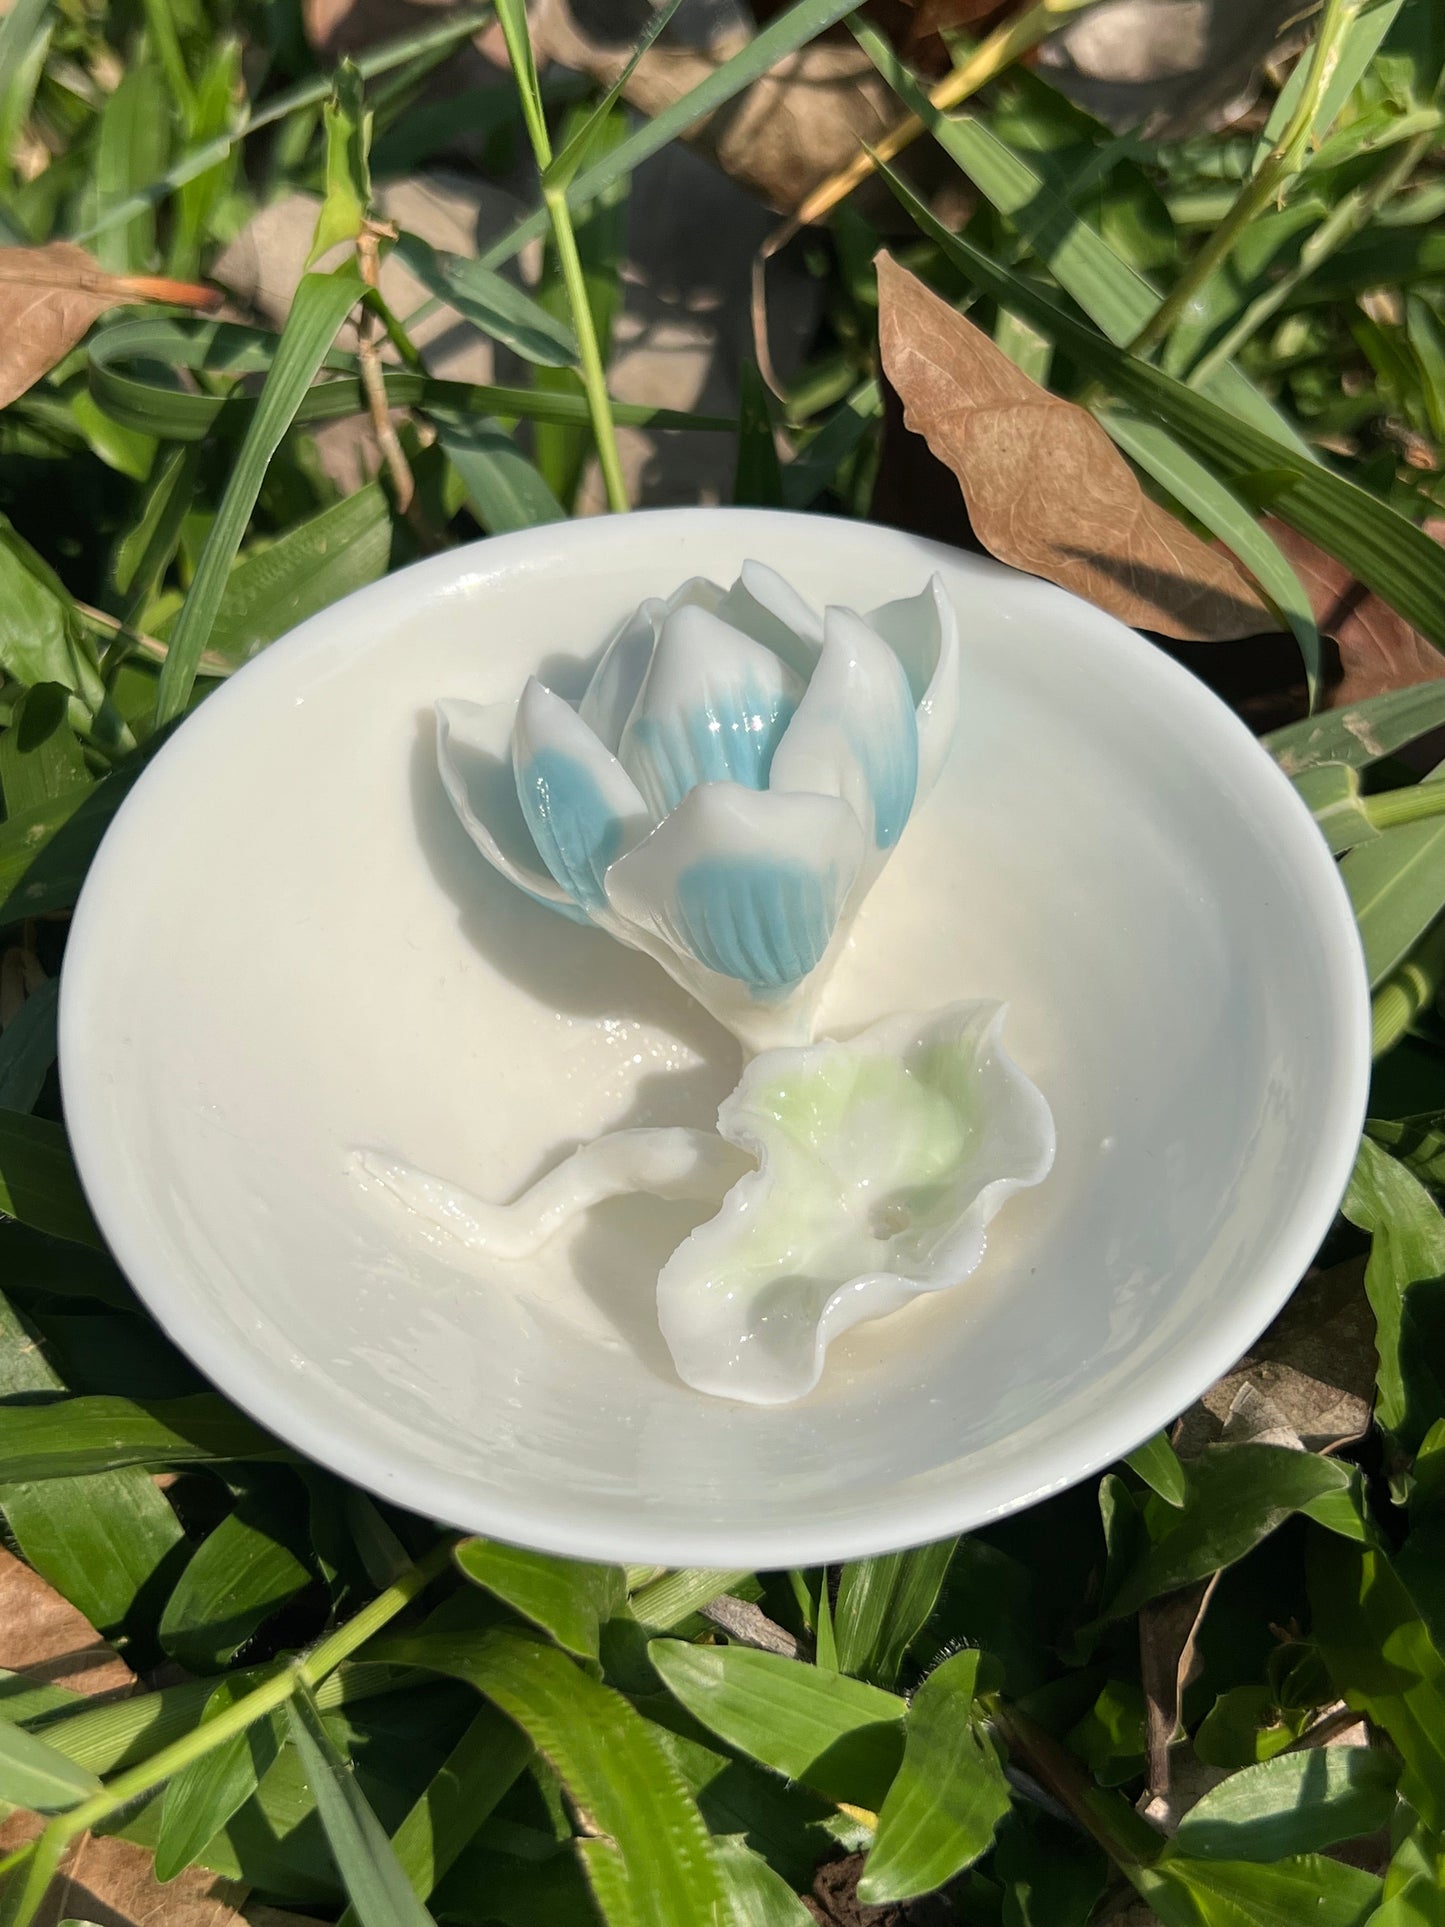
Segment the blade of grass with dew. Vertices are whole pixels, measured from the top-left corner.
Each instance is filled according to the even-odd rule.
[[[1245,484],[1263,477],[1275,478],[1269,506],[1283,520],[1325,548],[1445,652],[1445,550],[1381,500],[1320,464],[1299,456],[1206,397],[1114,345],[1066,313],[1028,281],[942,226],[898,175],[884,169],[890,187],[920,228],[977,288],[1027,314],[1083,369],[1142,414],[1154,414],[1228,483]]]
[[[223,598],[231,566],[238,551],[272,457],[293,420],[343,321],[364,293],[364,284],[352,263],[334,275],[306,274],[300,283],[285,324],[271,369],[199,560],[195,577],[170,640],[167,658],[160,674],[155,721],[159,728],[187,707],[203,653]]]

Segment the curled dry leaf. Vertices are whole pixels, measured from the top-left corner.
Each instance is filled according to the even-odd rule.
[[[206,287],[149,276],[107,275],[86,251],[73,243],[53,242],[40,247],[0,249],[0,408],[8,405],[64,358],[101,314],[114,306],[152,300],[206,311],[221,305],[222,295]]]
[[[1146,1740],[1149,1791],[1155,1795],[1170,1793],[1172,1768],[1170,1748],[1181,1735],[1180,1707],[1184,1691],[1198,1665],[1197,1644],[1204,1615],[1221,1574],[1216,1573],[1207,1580],[1147,1603],[1139,1613],[1141,1680],[1146,1702]]]
[[[1054,396],[1029,378],[987,335],[885,254],[879,255],[880,341],[884,371],[903,402],[905,424],[923,438],[959,481],[975,535],[996,558],[1072,590],[1132,626],[1189,641],[1227,640],[1258,634],[1276,625],[1258,594],[1232,562],[1146,496],[1128,464],[1087,410]]]
[[[1294,567],[1307,594],[1321,635],[1333,642],[1337,659],[1326,665],[1327,702],[1329,707],[1345,707],[1376,695],[1445,677],[1445,657],[1400,615],[1357,580],[1347,568],[1301,534],[1270,516],[1263,525]],[[1438,541],[1445,532],[1445,521],[1425,525]]]

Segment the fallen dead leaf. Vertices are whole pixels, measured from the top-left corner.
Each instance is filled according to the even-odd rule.
[[[22,1561],[0,1547],[0,1668],[25,1675],[40,1683],[67,1687],[90,1695],[124,1692],[134,1685],[134,1674],[83,1616]]]
[[[1139,1613],[1141,1681],[1146,1701],[1146,1742],[1148,1762],[1148,1786],[1152,1795],[1167,1797],[1171,1787],[1171,1747],[1181,1734],[1180,1703],[1198,1662],[1197,1643],[1204,1616],[1221,1574],[1217,1573],[1207,1580],[1146,1604]]]
[[[1192,641],[1235,639],[1267,630],[1273,622],[1257,593],[1232,562],[1146,496],[1125,459],[1087,410],[1052,395],[1024,374],[986,335],[884,252],[877,259],[882,367],[903,402],[905,424],[924,438],[959,481],[975,535],[996,558],[1070,589],[1134,627]]]
[[[1369,1424],[1376,1364],[1374,1322],[1363,1289],[1364,1258],[1310,1273],[1280,1315],[1233,1370],[1224,1376],[1181,1418],[1173,1442],[1186,1459],[1216,1440],[1281,1442],[1318,1452],[1361,1436]]]
[[[84,1836],[70,1852],[35,1918],[34,1927],[55,1927],[71,1919],[99,1927],[309,1927],[301,1917],[262,1906],[244,1908],[247,1889],[200,1868],[190,1868],[163,1886],[155,1880],[151,1852],[121,1838]],[[0,1667],[50,1685],[65,1686],[88,1696],[122,1696],[135,1686],[135,1675],[81,1614],[24,1563],[0,1547]],[[37,1836],[44,1824],[40,1816],[19,1810],[0,1822],[0,1858]]]
[[[8,405],[64,358],[102,313],[118,305],[153,300],[207,311],[221,305],[222,296],[210,288],[146,276],[115,276],[105,273],[85,250],[73,243],[53,242],[40,247],[0,249],[0,409]]]
[[[1355,578],[1348,568],[1277,518],[1265,517],[1264,527],[1291,562],[1308,596],[1319,631],[1334,643],[1337,660],[1326,665],[1327,706],[1344,707],[1382,693],[1445,678],[1445,656],[1394,610]],[[1435,524],[1436,539],[1444,525]]]

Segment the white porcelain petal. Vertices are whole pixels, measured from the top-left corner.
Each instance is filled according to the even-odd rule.
[[[666,605],[659,598],[649,598],[622,623],[608,644],[579,703],[579,715],[609,752],[615,754],[646,675]]]
[[[736,782],[755,789],[765,788],[774,750],[803,693],[803,681],[770,650],[695,603],[687,603],[664,619],[648,672],[619,745],[618,757],[658,817],[675,808],[692,788],[707,782]]]
[[[762,793],[734,784],[713,783],[694,789],[664,822],[606,873],[606,892],[613,915],[649,941],[642,945],[658,956],[657,939],[683,962],[741,987],[753,999],[768,1001],[785,995],[816,969],[827,951],[863,857],[863,838],[855,816],[840,800],[824,796]],[[689,976],[674,971],[689,988]]]
[[[754,561],[745,561],[739,577],[716,606],[717,615],[770,649],[805,681],[812,672],[823,644],[823,623],[815,610],[775,570]]]
[[[698,1390],[751,1403],[783,1403],[802,1397],[818,1383],[829,1343],[855,1324],[883,1316],[918,1294],[950,1288],[968,1276],[982,1259],[987,1225],[1013,1191],[1042,1181],[1052,1164],[1056,1136],[1047,1102],[1001,1047],[1002,1005],[967,1001],[926,1016],[891,1016],[851,1040],[766,1052],[754,1059],[719,1113],[719,1133],[760,1162],[731,1189],[719,1213],[679,1245],[658,1278],[659,1320],[681,1378]]]
[[[897,655],[851,610],[832,608],[826,611],[823,648],[805,694],[775,753],[769,782],[774,791],[808,791],[841,797],[854,811],[876,850],[890,850],[901,834],[913,806],[918,778],[918,730],[909,682]]]
[[[643,837],[652,826],[652,818],[635,784],[575,710],[534,677],[529,679],[517,708],[512,737],[512,759],[517,797],[536,848],[559,887],[591,913],[605,903],[603,876],[608,866]]]
[[[927,797],[945,761],[957,722],[959,698],[959,650],[955,609],[937,574],[919,595],[884,604],[867,616],[867,622],[897,654],[907,675],[916,706],[919,746],[918,801]]]
[[[485,705],[462,699],[446,699],[436,703],[438,768],[449,799],[476,847],[504,877],[535,899],[579,921],[587,921],[584,914],[542,865],[519,803],[511,758],[511,739],[518,700]]]

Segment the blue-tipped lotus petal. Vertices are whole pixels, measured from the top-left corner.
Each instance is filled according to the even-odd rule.
[[[512,744],[517,797],[535,845],[556,883],[589,913],[605,904],[603,877],[608,866],[650,827],[650,818],[635,785],[571,706],[532,678],[518,706]]]
[[[707,968],[763,993],[787,989],[804,979],[822,959],[831,938],[840,896],[836,871],[821,872],[806,863],[763,856],[702,858],[678,876],[674,924],[682,943]]]
[[[436,704],[438,766],[455,814],[482,855],[501,874],[533,900],[583,923],[588,919],[538,859],[536,847],[518,800],[512,766],[511,741],[518,702],[512,701],[487,705],[452,699]]]
[[[801,679],[772,652],[693,603],[672,612],[663,624],[652,662],[617,754],[656,815],[675,809],[691,789],[708,782],[734,782],[759,790],[766,787],[773,754],[804,690]]]
[[[810,974],[826,951],[862,862],[863,836],[855,814],[839,799],[819,795],[760,793],[730,783],[697,788],[656,830],[608,871],[607,890],[610,907],[623,921],[665,942],[711,971],[766,996],[785,990]]]

